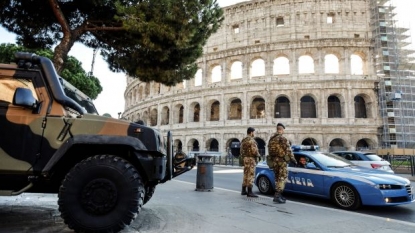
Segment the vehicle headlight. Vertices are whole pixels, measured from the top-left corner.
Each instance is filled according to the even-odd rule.
[[[392,185],[388,184],[377,184],[379,185],[375,185],[375,188],[383,190],[388,189],[392,189]]]

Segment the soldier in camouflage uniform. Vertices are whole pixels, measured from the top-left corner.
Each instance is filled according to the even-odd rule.
[[[246,195],[249,197],[259,197],[253,193],[252,190],[254,179],[254,172],[256,164],[256,159],[260,159],[260,155],[258,151],[257,144],[254,138],[254,133],[255,129],[250,126],[247,130],[247,136],[243,139],[241,143],[240,154],[243,158],[244,170],[241,195]],[[246,189],[246,188],[248,188],[248,193]]]
[[[287,162],[291,161],[296,164],[297,163],[291,149],[289,142],[283,135],[285,128],[284,124],[278,123],[277,126],[277,133],[272,136],[269,141],[268,146],[269,155],[273,159],[274,163],[274,168],[273,166],[275,181],[275,186],[276,188],[274,197],[273,202],[280,203],[285,203],[285,199],[282,195],[283,189],[284,191],[285,184],[288,174],[287,166]]]

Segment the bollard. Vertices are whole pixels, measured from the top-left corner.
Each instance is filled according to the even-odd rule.
[[[213,156],[209,155],[199,154],[197,157],[197,168],[196,187],[196,191],[212,191],[213,187],[213,162],[212,160]]]

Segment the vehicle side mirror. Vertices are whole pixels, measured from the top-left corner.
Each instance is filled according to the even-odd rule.
[[[315,165],[314,163],[307,163],[306,166],[307,169],[311,169],[318,170],[318,169]]]
[[[27,108],[34,109],[38,107],[38,101],[34,98],[31,90],[26,88],[18,87],[15,91],[13,98],[13,105],[20,106]]]

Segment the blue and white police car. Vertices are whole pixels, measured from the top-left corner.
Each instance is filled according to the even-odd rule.
[[[314,146],[292,146],[293,152],[297,160],[301,157],[305,157],[307,162],[306,168],[296,167],[291,164],[288,165],[288,176],[284,192],[289,192],[320,197],[332,200],[337,206],[343,209],[352,210],[358,209],[361,205],[382,206],[389,206],[407,204],[411,203],[415,201],[415,191],[409,180],[400,176],[382,171],[357,166],[342,157],[329,153],[318,151],[318,148]],[[261,193],[266,194],[272,194],[275,189],[274,174],[265,161],[260,163],[256,166],[255,173],[255,184]]]

